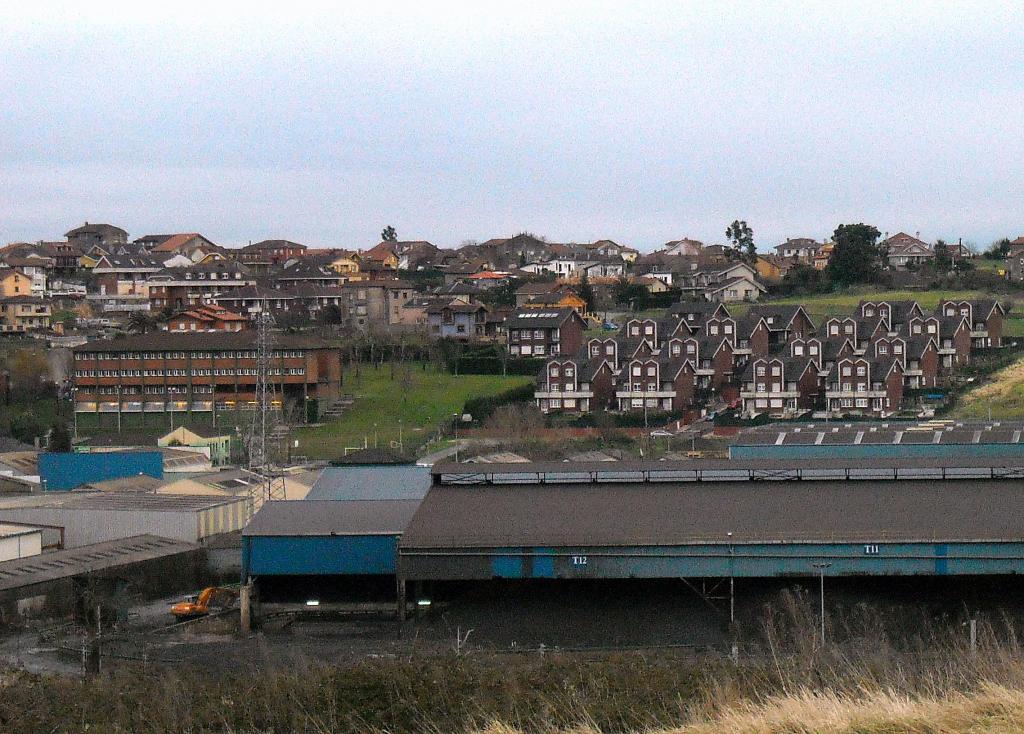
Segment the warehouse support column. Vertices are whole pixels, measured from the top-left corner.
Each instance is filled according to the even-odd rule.
[[[252,628],[252,581],[250,580],[240,587],[240,631],[243,636],[250,635]]]
[[[397,602],[396,615],[397,619],[400,624],[405,623],[406,607],[406,580],[400,576],[396,576],[396,604]]]

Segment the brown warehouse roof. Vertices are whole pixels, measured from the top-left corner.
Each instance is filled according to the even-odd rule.
[[[727,482],[678,484],[436,485],[431,488],[401,539],[401,548],[434,548],[676,545],[697,542],[727,542],[729,532],[734,542],[763,542],[1023,540],[1024,494],[1014,481],[971,480],[938,482],[892,480],[884,482]]]

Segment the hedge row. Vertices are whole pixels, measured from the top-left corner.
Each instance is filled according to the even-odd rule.
[[[466,401],[463,408],[463,413],[471,415],[474,421],[482,422],[491,416],[499,406],[524,402],[532,402],[535,390],[535,386],[531,383],[486,397],[472,398]]]

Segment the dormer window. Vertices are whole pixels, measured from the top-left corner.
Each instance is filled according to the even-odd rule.
[[[873,317],[875,313],[874,309],[869,307],[865,309],[865,316],[868,317]]]
[[[718,325],[716,324],[713,324],[709,325],[709,334],[713,335],[717,335],[718,333]]]
[[[837,324],[831,324],[829,328],[829,333],[833,335],[838,335],[839,333],[839,328]]]
[[[630,328],[630,334],[633,336],[639,336],[639,327],[635,325]]]
[[[893,345],[893,353],[896,354],[902,354],[903,352],[903,347],[901,344],[897,343]]]
[[[813,345],[809,345],[808,350],[809,354],[813,356],[818,354],[819,350],[817,346],[812,344]]]
[[[793,352],[794,356],[804,356],[804,346],[801,344],[796,344],[793,348]]]

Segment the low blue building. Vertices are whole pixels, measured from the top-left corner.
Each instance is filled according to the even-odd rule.
[[[323,576],[386,576],[395,574],[398,540],[430,486],[430,469],[408,465],[350,465],[325,468],[304,500],[266,502],[243,532],[242,579]]]

